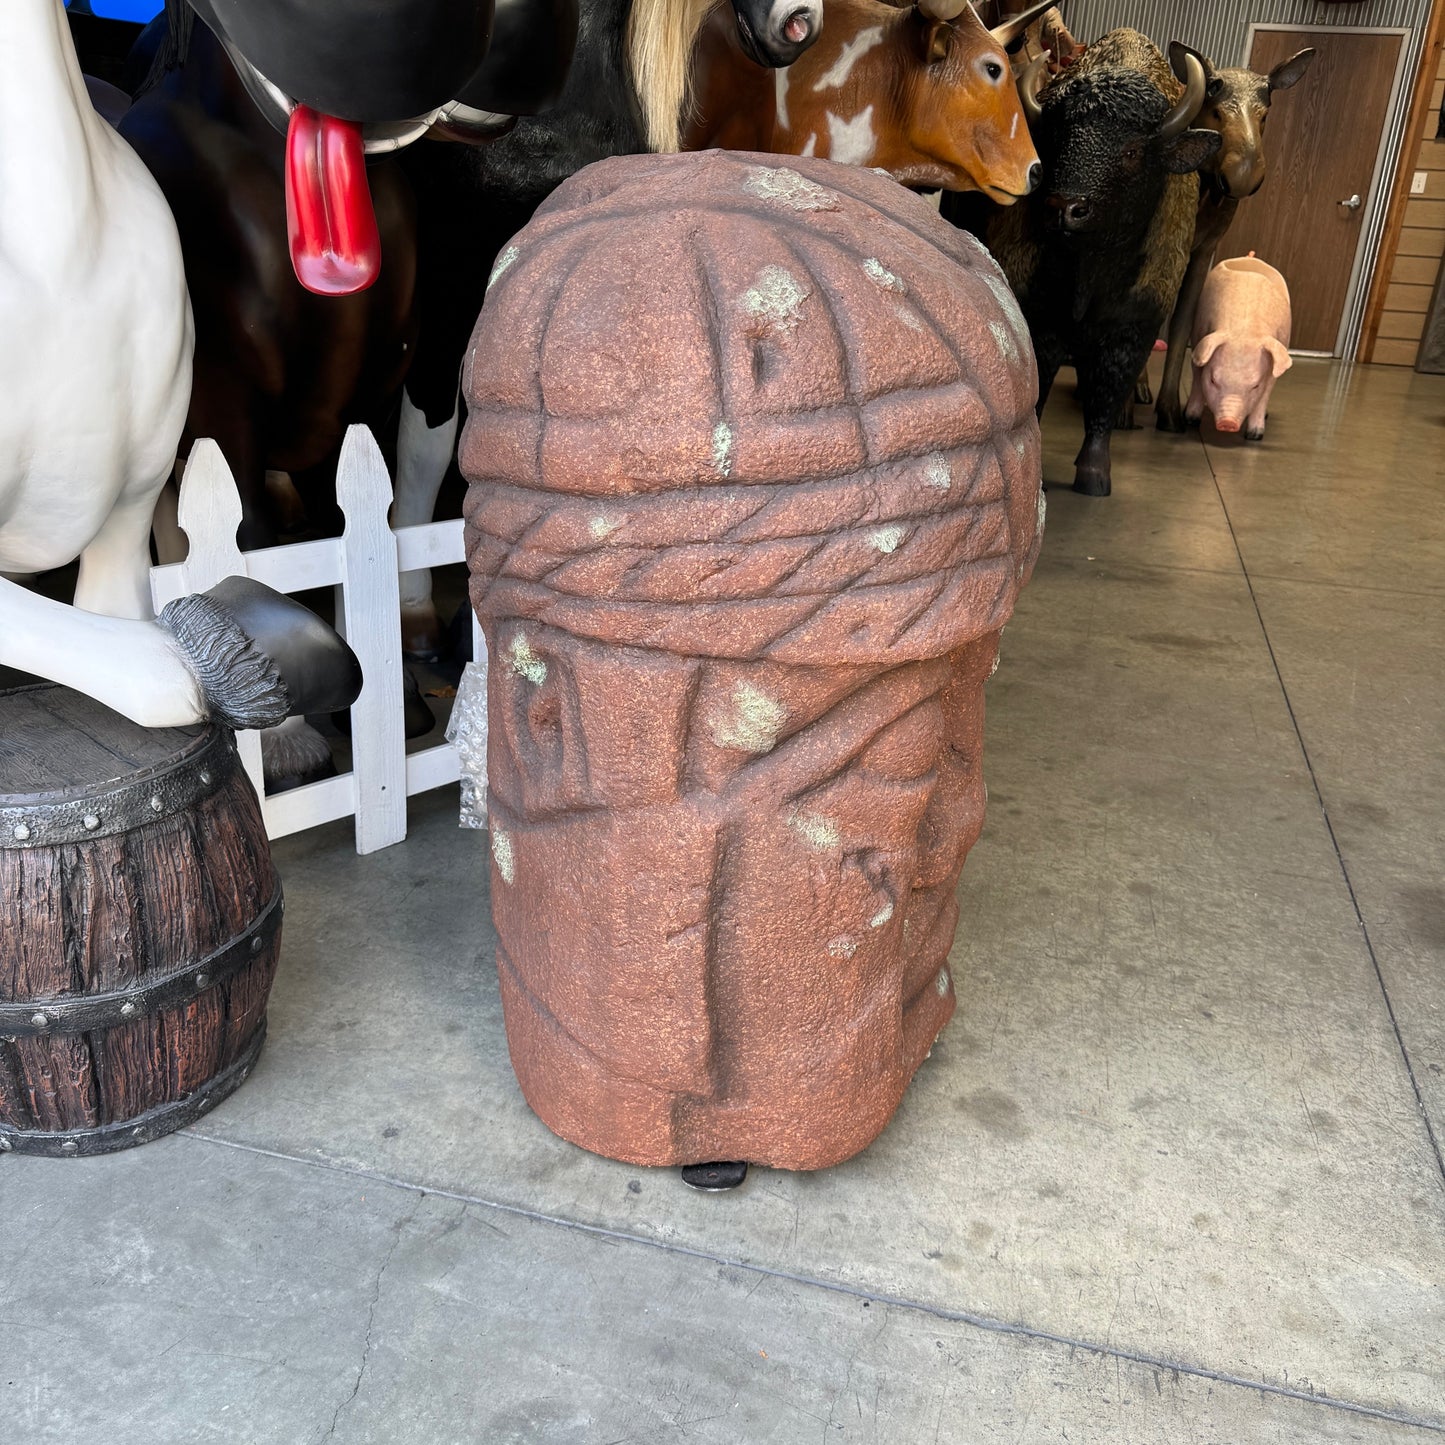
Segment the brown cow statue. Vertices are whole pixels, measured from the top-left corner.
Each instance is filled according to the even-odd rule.
[[[684,131],[684,150],[718,148],[811,156],[886,170],[903,184],[917,189],[976,190],[1007,206],[1036,187],[1041,171],[1005,52],[1050,5],[1038,4],[989,31],[966,0],[922,0],[905,10],[874,0],[828,0],[826,28],[818,42],[788,68],[768,74],[746,60],[724,11],[714,11],[701,34],[695,56],[694,112]]]

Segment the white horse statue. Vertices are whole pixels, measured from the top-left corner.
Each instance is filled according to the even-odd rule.
[[[178,235],[166,202],[145,166],[90,104],[61,0],[0,0],[0,499],[0,574],[33,574],[81,560],[73,607],[43,597],[0,575],[0,663],[71,686],[145,726],[184,726],[211,716],[241,727],[276,723],[301,701],[287,667],[302,609],[247,579],[232,579],[211,594],[179,599],[153,621],[149,584],[149,536],[157,496],[172,472],[190,398],[193,327]]]

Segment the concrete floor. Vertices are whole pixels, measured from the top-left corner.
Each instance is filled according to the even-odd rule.
[[[1141,432],[1117,437],[1115,497],[1091,502],[1067,490],[1079,426],[1063,388],[1046,423],[1049,520],[1042,562],[1007,633],[989,703],[989,822],[965,872],[954,966],[961,1006],[886,1134],[862,1158],[819,1176],[756,1172],[735,1195],[695,1195],[673,1173],[610,1164],[556,1140],[525,1108],[510,1073],[495,984],[482,835],[456,831],[451,796],[420,801],[407,845],[361,860],[339,824],[277,845],[290,903],[269,1043],[252,1081],[194,1130],[102,1161],[0,1161],[0,1442],[560,1443],[1107,1442],[1422,1442],[1445,1434],[1445,754],[1445,379],[1303,362],[1280,385],[1266,443],[1251,447]]]

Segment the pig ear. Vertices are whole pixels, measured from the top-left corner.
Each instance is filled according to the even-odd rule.
[[[1201,366],[1206,364],[1226,338],[1223,332],[1212,332],[1195,343],[1192,348],[1194,364]]]
[[[1266,338],[1264,345],[1265,352],[1271,359],[1273,375],[1277,378],[1292,367],[1293,361],[1288,350],[1281,342],[1274,338]]]

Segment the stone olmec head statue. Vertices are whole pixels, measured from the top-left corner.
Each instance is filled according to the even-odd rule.
[[[1001,274],[980,246],[885,176],[823,162],[716,153],[606,160],[567,182],[500,257],[472,346],[465,385],[470,417],[462,448],[472,595],[491,650],[489,803],[499,963],[512,1057],[528,1101],[558,1134],[603,1154],[649,1165],[724,1158],[818,1168],[855,1154],[881,1131],[955,1005],[947,959],[957,920],[954,885],[983,820],[982,693],[1002,628],[1037,555],[1042,514],[1034,365],[1026,329]]]

